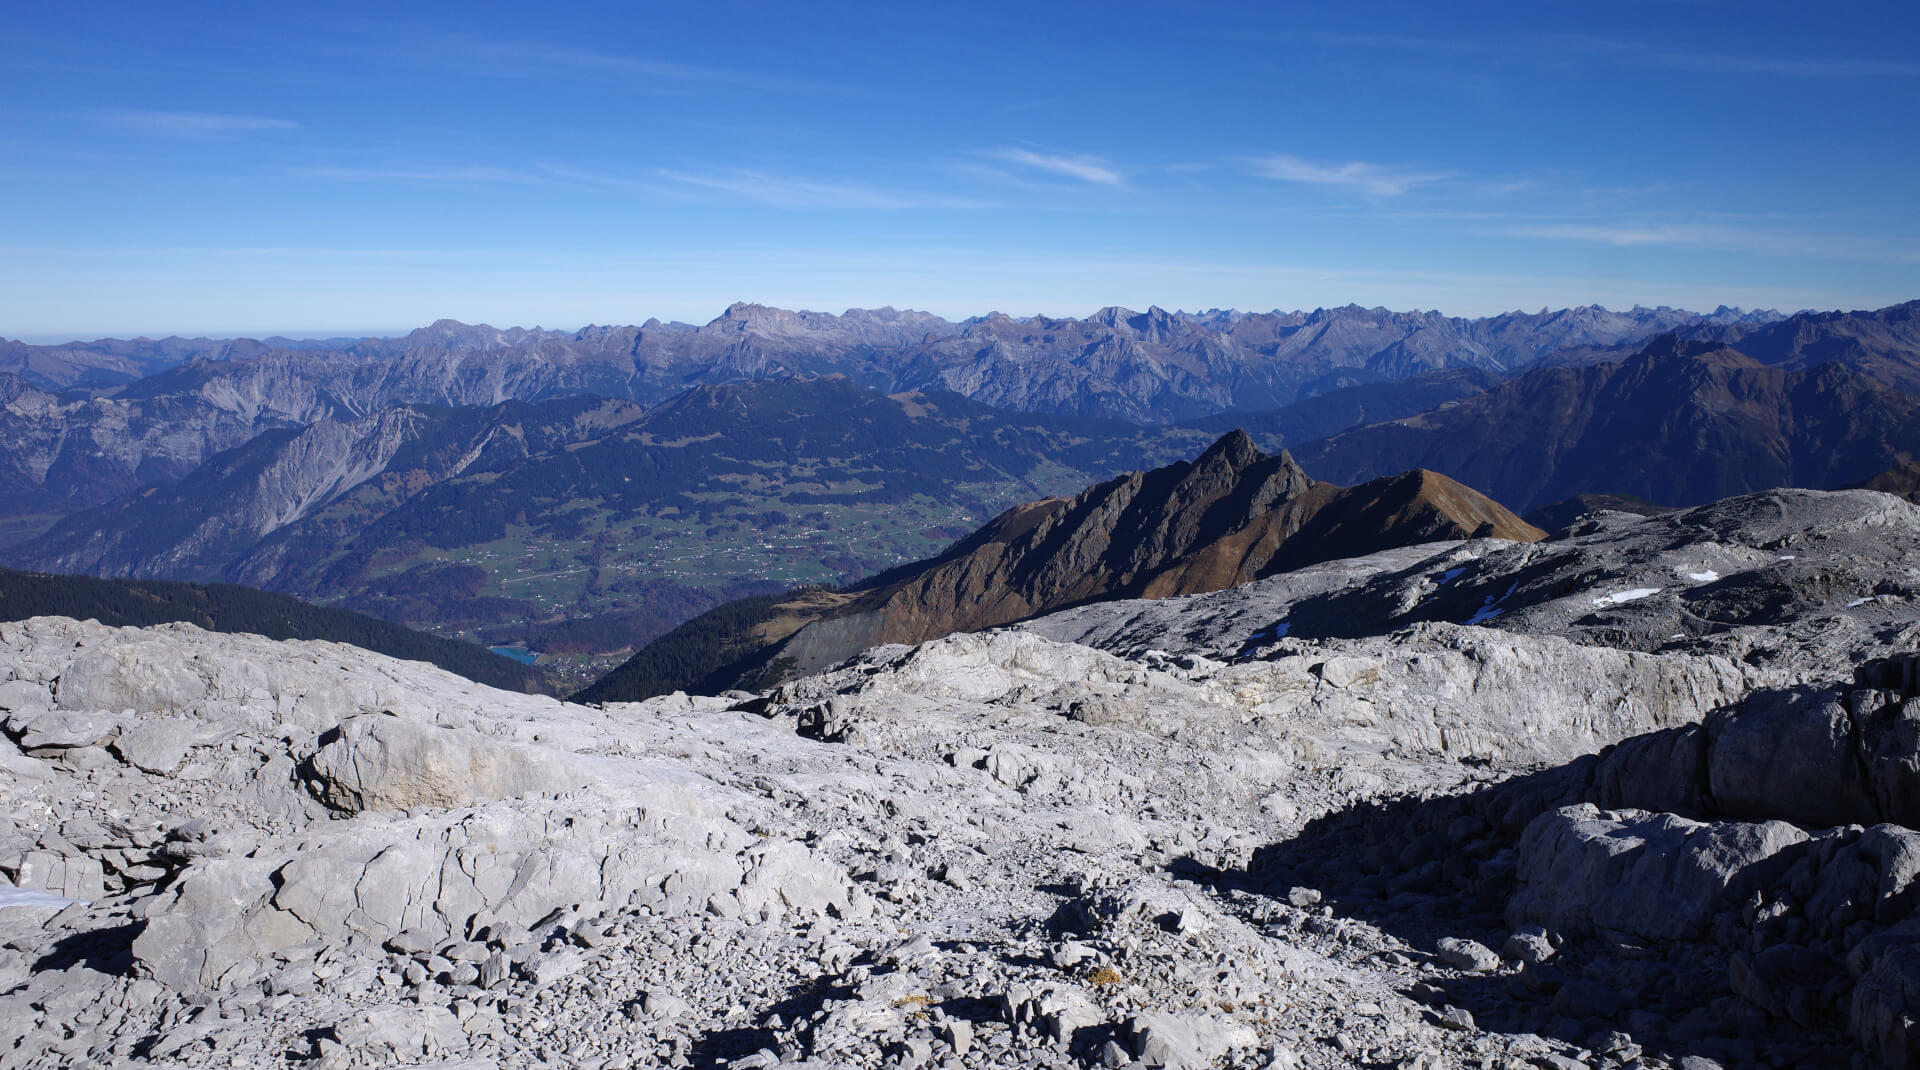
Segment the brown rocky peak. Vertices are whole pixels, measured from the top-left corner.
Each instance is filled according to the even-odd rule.
[[[1320,562],[1424,542],[1478,538],[1497,538],[1531,543],[1547,535],[1483,494],[1442,474],[1421,468],[1338,491],[1274,556],[1262,574],[1269,574]]]

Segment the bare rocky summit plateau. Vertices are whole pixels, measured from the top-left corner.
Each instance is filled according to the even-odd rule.
[[[434,669],[335,644],[36,618],[0,630],[0,1066],[664,1066],[1648,1067],[1908,1066],[1920,1056],[1920,714],[1915,704],[1920,508],[1880,492],[1777,491],[1653,517],[1600,512],[1537,542],[1455,537],[1285,572],[1208,594],[1085,605],[1014,627],[878,648],[768,691],[585,706],[493,690]]]

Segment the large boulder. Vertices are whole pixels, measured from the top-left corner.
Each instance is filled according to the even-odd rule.
[[[494,800],[563,792],[585,786],[593,778],[564,753],[499,741],[470,731],[408,721],[390,714],[352,716],[319,738],[320,748],[308,759],[309,781],[319,799],[337,809],[348,811],[404,811],[420,808],[457,808]]]
[[[138,633],[119,633],[109,641],[82,652],[61,672],[55,693],[59,706],[69,709],[133,710],[139,712],[185,709],[208,696],[207,682],[189,656],[171,638]]]
[[[1540,924],[1553,931],[1582,932],[1601,927],[1646,939],[1701,939],[1715,916],[1734,908],[1742,897],[1794,860],[1785,851],[1808,840],[1806,832],[1783,822],[1698,822],[1672,815],[1629,810],[1606,812],[1584,803],[1547,812],[1530,823],[1521,837],[1517,873],[1522,886],[1509,903],[1507,918],[1512,925]]]
[[[1720,815],[1751,820],[1781,819],[1812,828],[1875,823],[1881,819],[1871,786],[1854,750],[1853,720],[1839,691],[1800,689],[1758,692],[1728,715],[1710,720],[1707,767],[1710,790]]]
[[[190,748],[201,741],[208,732],[204,724],[184,718],[162,717],[141,721],[123,730],[113,744],[113,749],[129,764],[145,772],[160,775],[171,774],[180,766]]]

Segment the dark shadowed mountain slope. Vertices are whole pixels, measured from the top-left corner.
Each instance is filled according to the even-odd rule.
[[[1658,502],[1688,505],[1775,486],[1838,487],[1920,454],[1920,399],[1837,363],[1800,371],[1766,366],[1731,350],[1668,338],[1623,363],[1534,369],[1490,391],[1415,417],[1354,429],[1295,449],[1301,463],[1339,480],[1355,481],[1418,466],[1447,471],[1496,498],[1524,509],[1590,492],[1626,494]]]
[[[1877,474],[1865,480],[1842,489],[1866,489],[1889,493],[1915,503],[1920,503],[1920,461],[1909,461]]]
[[[0,620],[12,621],[51,615],[96,621],[114,627],[139,627],[182,621],[210,631],[253,633],[276,639],[317,639],[344,643],[400,658],[427,662],[472,680],[507,690],[541,692],[547,687],[540,672],[474,644],[443,639],[360,614],[317,606],[286,596],[228,584],[203,585],[153,580],[115,580],[0,569]]]
[[[1181,426],[1220,434],[1237,428],[1245,430],[1262,449],[1277,450],[1294,443],[1309,442],[1354,427],[1417,415],[1446,403],[1485,392],[1505,380],[1500,374],[1482,369],[1470,368],[1425,373],[1406,379],[1345,387],[1278,409],[1262,411],[1232,410],[1184,422]]]
[[[1920,299],[1872,311],[1832,312],[1803,312],[1774,322],[1695,326],[1682,331],[1683,335],[1732,348],[1766,365],[1801,371],[1828,363],[1840,363],[1905,392],[1920,393]]]
[[[938,556],[884,573],[849,591],[810,590],[723,606],[664,637],[579,696],[584,701],[625,700],[676,688],[713,690],[815,670],[883,643],[917,643],[959,631],[977,630],[1092,601],[1120,598],[1156,598],[1220,590],[1285,569],[1412,543],[1483,536],[1532,541],[1544,535],[1491,500],[1437,473],[1416,471],[1348,489],[1314,481],[1286,454],[1262,455],[1244,431],[1224,436],[1194,461],[1133,473],[1088,488],[1073,498],[1044,499],[1012,508]]]

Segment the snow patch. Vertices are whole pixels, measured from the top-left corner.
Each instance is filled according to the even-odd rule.
[[[1709,583],[1717,581],[1720,577],[1716,571],[1709,569],[1704,571],[1687,573],[1687,578],[1697,583]]]
[[[37,890],[8,887],[0,887],[0,911],[12,907],[63,908],[77,902],[84,901],[67,898]]]
[[[1853,608],[1865,605],[1876,601],[1881,596],[1866,596],[1868,597],[1857,598],[1846,603],[1846,608]]]
[[[1792,561],[1796,559],[1796,555],[1780,555],[1777,560],[1784,562],[1787,561]]]
[[[1663,588],[1635,588],[1606,595],[1592,600],[1592,605],[1596,607],[1607,607],[1646,598],[1660,592]]]
[[[1499,607],[1517,591],[1518,582],[1516,579],[1505,592],[1497,598],[1487,596],[1475,614],[1463,623],[1467,625],[1478,625],[1498,617],[1505,611]]]
[[[1248,656],[1255,648],[1275,642],[1287,636],[1290,629],[1290,621],[1282,621],[1251,635],[1243,642],[1239,656]]]
[[[1435,579],[1436,584],[1443,586],[1451,582],[1456,579],[1467,570],[1466,566],[1461,566],[1447,570]]]

